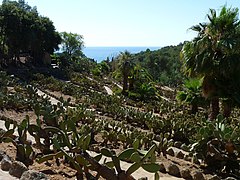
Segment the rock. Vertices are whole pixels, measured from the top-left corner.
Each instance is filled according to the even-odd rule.
[[[220,180],[220,178],[216,175],[213,176],[207,180]]]
[[[156,135],[155,138],[156,141],[160,142],[161,140],[161,139],[160,135]]]
[[[22,175],[20,179],[21,180],[48,180],[48,177],[44,174],[43,173],[32,170],[27,170],[29,171],[25,171]]]
[[[167,172],[171,175],[175,176],[180,177],[180,170],[178,166],[172,163],[173,164],[170,164],[167,168]]]
[[[176,155],[177,158],[182,159],[184,158],[184,154],[181,152],[183,151],[179,151]]]
[[[4,171],[9,171],[10,167],[11,169],[12,163],[12,162],[8,156],[5,156],[1,161],[1,169]]]
[[[180,141],[176,141],[175,143],[174,141],[174,147],[179,148],[181,147],[182,143]]]
[[[159,171],[163,173],[166,173],[166,169],[163,163],[159,163],[160,169]]]
[[[9,171],[9,174],[15,177],[20,178],[24,172],[28,170],[28,169],[23,163],[18,161],[14,161],[12,164],[12,166]]]
[[[192,179],[191,172],[189,169],[182,169],[180,172],[181,177],[185,179]]]
[[[166,152],[167,152],[167,154],[171,155],[169,156],[174,156],[175,155],[174,151],[171,147],[169,148],[168,148]]]
[[[7,156],[5,152],[4,151],[0,151],[0,161],[6,156]]]
[[[192,159],[189,155],[185,154],[184,156],[184,160],[187,161],[189,161],[189,163]]]
[[[146,177],[142,177],[137,180],[148,180],[148,178]]]
[[[228,177],[223,180],[238,180],[236,178],[232,177]]]
[[[198,171],[196,171],[192,174],[193,180],[205,180],[205,179],[202,172]]]

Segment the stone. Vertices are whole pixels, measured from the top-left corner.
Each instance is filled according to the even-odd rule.
[[[196,171],[192,174],[193,180],[205,180],[205,179],[202,172],[198,171]]]
[[[159,171],[163,173],[166,173],[166,169],[163,163],[159,163],[160,168]]]
[[[140,177],[142,178],[138,178],[138,180],[148,180],[148,178],[146,177]]]
[[[22,175],[20,179],[21,180],[48,180],[48,177],[43,173],[32,170],[27,170],[29,171],[25,171]]]
[[[155,138],[156,141],[160,142],[161,140],[161,139],[160,135],[156,135]]]
[[[6,156],[7,156],[5,152],[4,151],[0,151],[0,161]]]
[[[179,151],[176,155],[177,158],[182,159],[184,158],[184,154],[181,152],[183,151]]]
[[[179,141],[175,141],[174,143],[174,147],[179,148],[181,147],[182,143]]]
[[[172,163],[167,167],[167,172],[171,175],[173,176],[180,177],[180,170],[178,166]]]
[[[182,169],[180,172],[181,177],[188,180],[189,178],[189,180],[192,179],[191,172],[189,169]]]
[[[9,171],[9,174],[15,177],[20,178],[24,172],[28,170],[28,169],[23,163],[18,161],[14,161],[12,164],[12,165]]]
[[[167,154],[171,156],[175,156],[174,150],[170,147],[171,148],[168,148],[166,152],[167,152]]]
[[[8,156],[5,156],[1,161],[1,169],[4,171],[9,171],[10,167],[11,169],[12,163],[12,162]]]
[[[191,162],[192,158],[187,154],[184,155],[184,160],[187,161]]]
[[[220,178],[216,175],[213,176],[207,180],[220,180]]]

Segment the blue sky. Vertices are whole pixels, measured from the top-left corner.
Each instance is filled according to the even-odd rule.
[[[83,35],[84,38],[85,46],[142,46],[147,47],[153,46],[162,47],[168,45],[176,45],[185,40],[191,40],[195,35],[194,33],[188,30],[188,28],[201,22],[206,21],[206,15],[209,11],[209,8],[220,9],[225,3],[229,7],[231,6],[240,8],[240,4],[239,0],[163,0],[25,0],[30,6],[36,6],[40,14],[48,17],[53,21],[56,28],[60,32],[64,31],[76,33]]]

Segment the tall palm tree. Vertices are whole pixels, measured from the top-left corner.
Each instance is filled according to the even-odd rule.
[[[219,99],[222,95],[220,89],[219,83],[221,79],[229,80],[232,76],[237,70],[240,66],[239,52],[240,42],[240,22],[238,18],[238,8],[228,8],[225,6],[223,6],[218,16],[214,9],[210,9],[210,13],[207,15],[209,22],[199,24],[190,28],[192,30],[197,32],[199,34],[191,41],[186,43],[183,48],[181,52],[186,72],[190,76],[198,76],[203,77],[203,82],[202,86],[205,97],[211,99],[211,110],[210,119],[215,119],[219,111]]]
[[[129,78],[130,73],[134,66],[132,61],[130,52],[126,51],[122,52],[121,52],[118,58],[119,60],[119,67],[121,71],[123,78],[123,87],[122,94],[126,95],[128,90],[128,86]]]

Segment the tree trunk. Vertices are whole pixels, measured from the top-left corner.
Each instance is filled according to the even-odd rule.
[[[196,104],[191,104],[191,114],[196,114],[198,111],[198,105]]]
[[[211,100],[210,106],[211,112],[209,116],[210,120],[215,120],[217,116],[219,113],[219,98],[217,97],[213,97]]]
[[[122,94],[126,95],[127,94],[128,86],[128,75],[129,74],[125,73],[123,75],[123,87]]]
[[[129,91],[135,90],[134,89],[134,77],[131,77],[129,80]]]
[[[232,104],[230,100],[224,100],[223,103],[223,116],[226,118],[230,117],[232,109]]]

